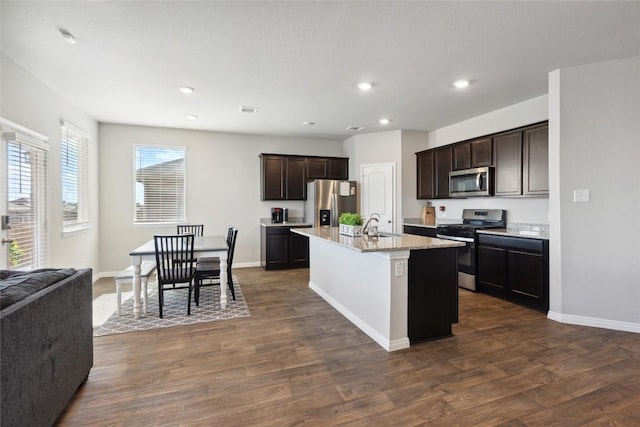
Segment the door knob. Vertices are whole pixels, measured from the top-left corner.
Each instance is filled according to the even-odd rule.
[[[3,237],[2,242],[2,244],[12,243],[15,241],[12,239],[4,239]]]

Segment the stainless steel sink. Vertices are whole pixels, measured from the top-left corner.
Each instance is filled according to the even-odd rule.
[[[401,237],[401,234],[385,232],[382,232],[378,234],[378,237]]]

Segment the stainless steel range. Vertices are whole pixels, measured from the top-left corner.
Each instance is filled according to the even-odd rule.
[[[475,260],[476,252],[476,231],[480,229],[497,228],[506,228],[506,211],[498,209],[464,209],[462,218],[463,222],[456,224],[445,224],[437,226],[437,237],[440,238],[465,242],[466,246],[458,249],[458,286],[475,292],[475,284],[476,264]]]

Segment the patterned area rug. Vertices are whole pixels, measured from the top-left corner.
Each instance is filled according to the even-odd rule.
[[[94,336],[99,336],[161,328],[209,322],[251,316],[236,276],[233,277],[236,301],[233,300],[230,292],[226,286],[228,300],[226,309],[222,310],[219,303],[220,286],[210,286],[202,287],[200,291],[200,305],[196,307],[192,300],[191,315],[187,315],[187,303],[188,289],[173,290],[164,293],[163,319],[159,318],[157,287],[155,283],[149,282],[149,305],[148,312],[139,319],[135,319],[133,312],[133,296],[122,303],[122,312],[120,317],[115,311],[101,326],[94,327]]]

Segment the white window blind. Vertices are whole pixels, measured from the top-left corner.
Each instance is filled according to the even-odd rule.
[[[88,174],[88,147],[89,139],[86,133],[65,121],[61,121],[61,171],[63,231],[72,231],[89,227],[89,219]]]
[[[135,175],[134,179],[135,187],[134,192],[135,196],[134,223],[152,223],[185,222],[185,147],[135,146]]]
[[[6,201],[10,227],[7,234],[7,238],[12,241],[8,248],[8,268],[13,270],[24,269],[33,269],[46,267],[48,258],[47,211],[47,188],[46,184],[48,149],[43,136],[35,138],[14,128],[14,132],[3,133],[3,142],[6,141],[7,164],[7,184]]]

